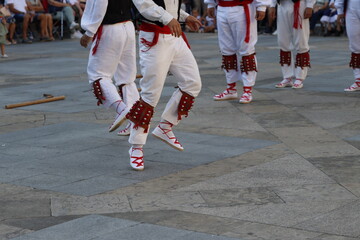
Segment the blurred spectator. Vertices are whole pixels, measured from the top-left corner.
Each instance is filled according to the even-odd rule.
[[[7,0],[7,7],[8,5],[10,11],[14,14],[14,17],[17,23],[23,23],[22,26],[22,38],[23,38],[22,42],[25,43],[32,43],[32,41],[27,36],[29,24],[30,24],[32,17],[28,12],[28,8],[26,0]]]
[[[85,10],[86,2],[86,0],[79,0],[79,4],[83,12]]]
[[[331,0],[329,5],[329,9],[327,9],[324,13],[324,14],[320,20],[320,21],[324,26],[326,30],[324,36],[330,36],[334,34],[336,36],[340,36],[343,31],[342,29],[341,22],[341,20],[340,22],[337,15],[337,11],[334,5],[335,1],[336,0]]]
[[[4,0],[0,0],[0,5],[3,7],[0,7],[0,11],[5,18],[7,23],[6,25],[8,32],[8,36],[9,42],[8,40],[7,44],[16,44],[16,41],[12,38],[14,38],[15,28],[16,26],[14,17],[11,14],[11,13],[5,4],[5,2]]]
[[[45,12],[44,8],[40,0],[28,0],[29,3],[28,6],[29,11],[32,16],[34,21],[38,20],[40,23],[40,41],[52,41],[55,39],[54,38],[52,34],[53,26],[53,22],[51,14]]]
[[[6,23],[5,15],[0,10],[0,44],[1,58],[6,58],[8,57],[5,52],[5,44],[7,44],[6,36],[8,31],[7,32]],[[1,3],[0,5],[0,8],[4,7]]]
[[[216,18],[208,16],[207,11],[208,10],[205,10],[204,19],[204,32],[207,33],[212,33],[216,32]]]
[[[68,3],[71,4],[72,7],[75,13],[75,15],[78,20],[79,23],[83,14],[83,10],[80,5],[80,1],[78,0],[67,0]]]
[[[268,15],[270,15],[269,12],[270,14],[269,8],[271,7],[267,7],[266,12],[266,18],[264,19],[265,23],[265,29],[264,33],[267,34],[271,34],[273,33],[275,28],[276,28],[276,20],[275,22],[276,17],[275,15],[275,18],[273,18]],[[275,10],[276,12],[276,9]]]
[[[320,20],[324,13],[328,8],[329,4],[329,0],[316,0],[316,1],[313,8],[313,13],[310,20],[310,34],[312,35],[314,34],[314,30],[316,25]]]
[[[53,19],[59,20],[61,19],[61,15],[63,14],[63,18],[72,33],[74,33],[75,29],[79,27],[79,24],[75,22],[75,14],[70,3],[64,2],[62,1],[64,0],[48,0],[49,8],[49,13],[53,14]]]

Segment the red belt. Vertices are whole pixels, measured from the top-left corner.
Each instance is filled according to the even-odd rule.
[[[141,38],[141,43],[148,47],[148,50],[145,51],[147,51],[158,43],[159,35],[160,34],[171,34],[171,31],[169,27],[167,26],[160,27],[160,26],[153,24],[151,24],[144,22],[140,25],[140,31],[149,32],[154,32],[154,37],[152,41],[151,42],[146,40],[145,38]],[[188,41],[184,32],[182,32],[182,37],[189,48],[190,48]]]
[[[230,7],[239,6],[243,6],[245,14],[246,20],[246,31],[245,42],[248,43],[249,43],[250,37],[250,12],[248,4],[250,4],[254,1],[253,0],[235,1],[222,1],[220,0],[218,5],[222,7]]]

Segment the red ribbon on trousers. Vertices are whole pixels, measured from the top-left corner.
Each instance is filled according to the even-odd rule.
[[[146,40],[145,38],[141,38],[141,43],[148,47],[147,51],[158,43],[159,35],[160,34],[171,34],[171,29],[167,26],[165,26],[161,27],[157,25],[144,22],[140,25],[140,31],[148,32],[152,32],[154,33],[154,37],[152,41],[151,42]],[[184,32],[182,32],[182,37],[189,48],[190,50],[190,46],[188,42],[188,41]]]
[[[96,41],[94,46],[92,50],[92,55],[96,55],[95,54],[97,51],[98,45],[99,45],[103,30],[103,25],[100,25],[99,29],[98,27],[98,30],[94,36],[93,41]]]
[[[245,14],[246,20],[246,31],[245,42],[248,43],[249,43],[250,39],[250,12],[248,4],[252,3],[254,1],[252,0],[245,0],[240,2],[238,1],[222,1],[220,0],[218,5],[224,7],[230,7],[239,6],[243,6]]]
[[[302,28],[302,26],[301,22],[302,18],[300,14],[300,1],[296,1],[298,2],[294,2],[294,21],[293,28],[297,29]]]

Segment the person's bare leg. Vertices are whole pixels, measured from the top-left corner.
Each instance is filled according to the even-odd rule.
[[[40,16],[39,14],[40,26],[40,34],[42,38],[44,38],[48,37],[47,30],[47,21],[46,16],[45,14],[41,14]]]
[[[31,17],[29,14],[25,14],[24,16],[23,25],[23,37],[24,41],[26,39],[28,39],[27,34],[27,32],[29,25]]]
[[[51,15],[52,14],[46,14],[47,24],[47,30],[49,35],[48,35],[50,39],[50,40],[54,40],[53,33],[53,19]]]
[[[0,44],[1,54],[3,57],[5,54],[5,45],[4,44]]]
[[[15,33],[16,25],[15,23],[10,23],[9,26],[9,39],[12,44],[15,44],[16,42],[13,38]]]

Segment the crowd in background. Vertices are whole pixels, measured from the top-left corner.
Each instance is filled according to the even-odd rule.
[[[62,38],[65,34],[65,37],[78,38],[82,36],[80,25],[81,18],[86,4],[86,0],[0,0],[0,35],[1,57],[8,57],[5,53],[5,45],[21,43],[31,43],[34,41],[53,41],[55,37]],[[337,18],[337,13],[334,4],[334,0],[317,0],[313,9],[313,15],[310,21],[310,29],[311,35],[336,36],[342,35],[344,31],[344,23]],[[203,33],[212,33],[217,32],[216,23],[216,19],[212,18],[207,15],[207,8],[203,0],[182,0],[182,9],[200,20],[204,24],[198,32]],[[264,20],[259,22],[259,32],[267,34],[276,34],[276,21],[267,16]],[[184,27],[184,31],[191,31],[191,30]],[[316,31],[317,27],[321,30]]]

